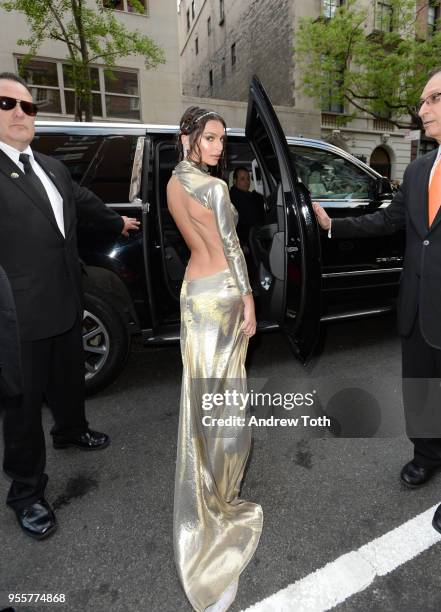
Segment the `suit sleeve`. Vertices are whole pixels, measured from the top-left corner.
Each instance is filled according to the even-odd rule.
[[[250,294],[251,290],[249,282],[247,268],[244,256],[237,236],[229,194],[227,186],[223,181],[219,181],[211,188],[210,197],[211,208],[214,213],[218,230],[222,241],[224,254],[227,260],[230,271],[236,282],[237,287],[242,295]]]
[[[88,189],[77,184],[76,182],[72,181],[72,188],[76,209],[79,227],[112,233],[117,235],[121,233],[124,225],[124,221],[120,215],[107,207],[101,199]]]
[[[405,226],[405,198],[407,178],[407,170],[401,185],[388,207],[375,212],[357,217],[349,217],[332,220],[331,234],[332,238],[338,238],[365,237],[394,234]]]

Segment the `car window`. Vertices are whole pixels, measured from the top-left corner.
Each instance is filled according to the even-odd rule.
[[[91,163],[83,180],[83,184],[89,188],[107,203],[127,203],[129,199],[130,180],[137,141],[137,136],[119,135],[105,137],[92,163]]]
[[[367,200],[372,196],[375,180],[363,170],[344,158],[334,153],[315,148],[290,145],[291,154],[299,177],[308,188],[313,199],[334,200]]]
[[[36,150],[55,158],[64,163],[75,181],[89,188],[107,203],[123,203],[128,202],[131,172],[137,140],[137,136],[125,135],[84,135],[59,133],[37,133],[32,146]]]
[[[234,137],[229,137],[227,144],[227,155],[228,167],[226,181],[231,189],[233,182],[233,178],[234,168],[243,167],[248,169],[250,173],[250,191],[254,191],[256,187],[253,180],[252,167],[253,161],[255,157],[249,144],[245,142],[236,140]]]
[[[59,160],[67,166],[72,177],[76,182],[81,183],[83,177],[102,142],[103,136],[98,136],[74,135],[66,133],[37,133],[31,147],[39,152],[47,155]]]

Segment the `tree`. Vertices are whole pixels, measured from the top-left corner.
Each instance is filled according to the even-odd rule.
[[[163,51],[148,37],[137,30],[129,31],[114,14],[112,0],[28,0],[0,0],[0,6],[9,12],[16,11],[24,13],[31,32],[29,37],[16,41],[19,45],[29,47],[19,70],[24,74],[28,61],[36,55],[44,40],[60,41],[66,45],[69,70],[75,93],[75,121],[92,120],[92,91],[91,66],[99,62],[107,66],[111,76],[111,68],[118,58],[133,55],[144,56],[146,68],[153,68],[165,61]],[[131,6],[140,12],[144,11],[143,5],[137,0],[130,0]]]
[[[409,114],[413,125],[418,122],[416,106],[430,71],[440,66],[441,48],[441,32],[435,31],[429,39],[420,29],[426,29],[426,23],[421,23],[422,12],[431,2],[417,8],[415,0],[390,0],[388,13],[376,13],[377,20],[372,29],[368,27],[368,15],[366,9],[357,7],[356,0],[349,0],[336,10],[332,18],[306,19],[302,20],[297,35],[295,54],[303,73],[302,90],[321,103],[325,97],[331,103],[349,103],[357,111],[363,111],[376,118],[386,118],[399,127],[409,127]]]

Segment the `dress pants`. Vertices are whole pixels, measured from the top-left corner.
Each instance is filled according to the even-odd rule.
[[[84,431],[88,425],[85,417],[84,400],[84,354],[82,345],[81,322],[79,318],[71,329],[56,336],[35,341],[21,342],[21,349],[24,389],[22,396],[5,400],[4,429],[4,471],[13,480],[7,498],[7,504],[17,510],[27,506],[43,496],[47,480],[45,469],[46,454],[41,409],[44,398],[53,414],[55,423],[51,434],[74,434]]]
[[[418,313],[409,337],[402,337],[402,365],[403,387],[403,401],[405,413],[407,434],[414,445],[414,459],[416,463],[423,467],[431,469],[441,466],[441,350],[431,346],[426,342],[421,333],[420,323]]]

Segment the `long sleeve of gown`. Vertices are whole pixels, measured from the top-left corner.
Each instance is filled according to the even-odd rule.
[[[250,294],[251,290],[246,263],[236,232],[233,210],[227,186],[223,181],[216,182],[210,189],[210,205],[214,213],[219,233],[222,241],[224,253],[228,263],[229,268],[236,282],[237,287],[242,295]]]

